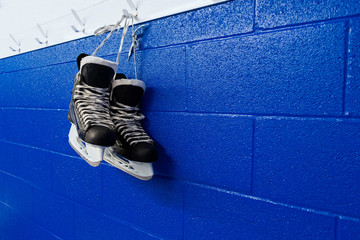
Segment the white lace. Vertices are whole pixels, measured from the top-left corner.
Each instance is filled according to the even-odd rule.
[[[118,52],[116,62],[118,66],[120,59],[120,57],[125,37],[127,33],[129,25],[130,25],[130,18],[133,21],[134,16],[132,15],[127,16],[123,15],[119,21],[115,24],[106,25],[95,30],[94,35],[99,36],[109,31],[110,31],[106,37],[92,54],[93,57],[100,49],[116,30],[120,30],[121,26],[121,23],[125,20],[120,44]]]
[[[153,143],[153,141],[146,133],[142,127],[140,121],[145,118],[143,114],[139,113],[139,107],[133,107],[129,106],[116,102],[115,105],[110,105],[110,112],[116,129],[125,140],[127,142],[131,145],[141,142]]]
[[[139,43],[137,37],[137,31],[147,25],[145,24],[141,25],[135,29],[134,28],[134,18],[136,17],[130,14],[126,14],[128,15],[123,15],[119,21],[115,24],[106,25],[99,28],[94,32],[95,36],[99,36],[109,31],[110,31],[106,37],[100,44],[97,49],[93,52],[92,56],[94,56],[111,36],[115,31],[115,29],[119,31],[121,27],[121,23],[125,20],[119,49],[117,56],[116,63],[119,64],[121,54],[124,41],[125,38],[131,21],[132,33],[132,43],[129,50],[128,56],[128,60],[129,60],[133,53],[134,57],[135,79],[137,79],[136,53],[136,48],[138,47]]]
[[[85,131],[89,126],[94,125],[103,126],[109,128],[113,128],[113,124],[110,117],[109,108],[109,95],[108,89],[104,88],[99,88],[90,86],[84,83],[79,84],[80,75],[77,74],[73,97],[75,106],[79,113],[80,120],[83,124]]]

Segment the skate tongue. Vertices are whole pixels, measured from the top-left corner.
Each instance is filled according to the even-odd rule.
[[[135,107],[140,104],[142,96],[145,90],[145,84],[143,81],[134,79],[117,79],[113,81],[112,86],[112,97],[115,101],[128,106]]]
[[[92,56],[86,56],[81,59],[80,68],[82,79],[87,85],[95,87],[104,88],[108,88],[114,76],[117,66],[117,64],[113,62],[105,60],[101,58]]]

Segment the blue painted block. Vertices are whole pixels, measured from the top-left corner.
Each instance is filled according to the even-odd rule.
[[[360,240],[360,221],[354,221],[340,218],[339,225],[340,225],[339,238],[337,239],[344,240]]]
[[[3,177],[3,174],[5,173],[1,172],[0,173],[0,202],[3,202],[4,200],[4,193],[5,185],[5,181]]]
[[[158,162],[154,164],[154,169],[158,172],[175,177],[191,180],[197,182],[201,182],[215,186],[219,186],[244,192],[250,192],[251,170],[252,138],[252,118],[230,115],[191,114],[175,113],[165,113],[153,112],[149,114],[146,127],[157,143],[160,155]]]
[[[53,160],[52,174],[53,186],[53,191],[63,196],[67,197],[76,201],[94,208],[102,208],[102,196],[101,191],[102,181],[101,168],[94,168],[89,165],[82,159],[77,158],[61,157],[56,157],[58,158]]]
[[[13,107],[26,107],[49,108],[68,108],[70,101],[72,88],[75,74],[77,73],[77,67],[75,62],[71,62],[69,63],[61,64],[52,66],[8,73],[4,74],[2,81],[0,82],[0,86],[2,90],[0,101],[0,106]]]
[[[47,189],[51,189],[51,171],[48,170],[51,169],[52,159],[55,158],[53,154],[36,149],[21,146],[9,143],[0,142],[0,165],[2,170],[16,176],[26,180],[34,184],[42,187]]]
[[[0,74],[1,71],[10,72],[47,66],[70,62],[74,62],[80,53],[85,53],[91,55],[100,44],[107,34],[103,34],[105,35],[97,37],[93,36],[87,37],[37,50],[6,58],[1,59]],[[119,32],[115,32],[112,36],[99,51],[96,56],[104,57],[107,60],[116,61],[116,56],[109,57],[106,55],[117,54],[122,34],[122,31]],[[123,47],[124,51],[130,48],[131,42],[131,34],[129,33],[125,39]]]
[[[187,103],[186,99],[187,97],[186,72],[185,49],[184,47],[170,47],[168,48],[155,49],[151,50],[137,51],[136,57],[138,78],[145,82],[147,88],[142,101],[142,109],[147,110],[185,111]],[[134,62],[131,60],[127,63],[127,55],[122,55],[122,56],[118,71],[124,73],[129,78],[135,78],[134,67]]]
[[[191,239],[262,239],[266,240],[273,239],[333,239],[335,234],[335,219],[332,217],[314,214],[314,213],[300,210],[258,200],[251,197],[246,197],[239,195],[230,194],[225,191],[221,191],[190,185],[185,186],[184,201],[184,239]]]
[[[343,214],[350,216],[360,217],[360,128],[360,121],[356,120],[322,119],[263,118],[256,121],[255,134],[254,176],[253,193],[282,202],[291,203],[301,206]]]
[[[345,102],[346,106],[345,113],[347,115],[354,115],[359,116],[360,114],[360,55],[360,18],[350,21],[349,45],[348,60],[348,70],[346,88],[346,95]]]
[[[151,234],[167,239],[181,239],[183,230],[182,216],[182,208],[183,204],[182,197],[182,184],[176,181],[167,178],[159,177],[155,177],[149,181],[143,181],[135,178],[113,167],[102,165],[103,171],[103,210],[106,215],[112,216],[129,223]]]
[[[324,20],[355,15],[360,13],[360,2],[356,0],[348,0],[344,1],[332,0],[322,1],[312,0],[308,1],[286,0],[276,0],[272,1],[260,0],[256,0],[256,22],[260,28],[270,28],[274,27],[315,21]]]
[[[33,187],[28,183],[16,177],[5,174],[3,174],[4,190],[3,202],[9,207],[15,211],[25,216],[31,216],[32,211],[33,197]]]
[[[144,240],[148,240],[159,239],[125,224],[116,220],[103,215],[100,213],[92,210],[83,206],[76,204],[75,207],[75,239],[78,240],[99,239],[114,240],[125,239]]]
[[[20,240],[27,240],[31,239],[42,240],[61,240],[61,238],[52,233],[43,227],[42,227],[30,220],[24,217],[19,215],[18,217],[18,221],[16,226],[19,236],[15,239]]]
[[[73,214],[73,204],[71,201],[54,194],[45,190],[39,189],[34,186],[33,193],[33,206],[31,219],[32,219],[41,226],[45,226],[50,231],[64,239],[73,239],[73,231],[74,227]]]
[[[18,215],[8,207],[0,203],[0,239],[3,240],[11,240],[18,239],[21,233],[18,228]]]
[[[261,114],[342,115],[342,103],[344,72],[344,38],[345,24],[339,23],[326,25],[321,25],[243,37],[219,41],[212,41],[194,44],[189,47],[189,109],[193,111],[219,112],[256,113]]]
[[[0,137],[3,140],[22,144],[53,151],[67,154],[77,156],[76,152],[72,149],[68,143],[68,134],[71,125],[67,117],[67,110],[51,110],[29,109],[2,109],[0,113],[4,120],[0,124],[0,128],[4,129]]]
[[[17,147],[12,147],[10,144],[2,142],[0,142],[0,170],[2,171],[16,175],[17,175],[18,165],[18,161],[14,161],[14,157],[17,155],[17,151],[13,151],[15,150],[13,149]],[[0,123],[1,125],[1,121]]]
[[[2,59],[2,65],[5,72],[17,71],[27,69],[37,68],[56,64],[68,62],[75,61],[77,57],[80,53],[86,53],[91,54],[95,50],[102,40],[102,37],[97,38],[92,36],[52,46],[34,51],[29,52]],[[104,49],[106,48],[104,45]]]
[[[249,32],[252,32],[253,24],[254,0],[244,0],[242,1],[232,1],[204,8],[153,21],[149,24],[150,26],[144,31],[144,35],[141,39],[141,42],[145,48],[177,44],[186,42],[218,37]]]

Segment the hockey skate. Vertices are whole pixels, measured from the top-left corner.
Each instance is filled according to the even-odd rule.
[[[113,80],[110,101],[110,113],[112,120],[115,125],[117,136],[117,140],[115,145],[106,149],[104,155],[104,160],[119,169],[133,176],[142,180],[148,180],[152,178],[153,174],[153,170],[152,163],[156,161],[158,156],[153,140],[149,137],[142,127],[140,121],[144,119],[144,115],[139,113],[140,107],[140,102],[145,89],[145,83],[142,81],[134,79],[128,79],[122,74],[117,74],[116,80]]]
[[[77,60],[79,71],[76,75],[72,92],[72,96],[69,109],[68,118],[71,122],[71,126],[69,134],[69,143],[74,150],[89,164],[94,167],[98,166],[101,162],[103,158],[105,148],[114,145],[116,138],[114,126],[110,118],[109,105],[109,88],[117,68],[117,64],[113,62],[105,60],[101,58],[84,54],[80,54]]]

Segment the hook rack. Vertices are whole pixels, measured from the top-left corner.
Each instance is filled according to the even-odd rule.
[[[74,9],[71,9],[71,11],[73,15],[79,24],[79,26],[80,24],[82,28],[83,29],[79,30],[73,25],[71,25],[71,29],[72,28],[74,32],[79,33],[77,32],[81,32],[85,33],[85,21],[80,19],[79,15],[77,13]]]
[[[212,5],[219,2],[225,2],[230,0],[204,0],[200,1],[184,0],[179,1],[157,0],[108,0],[86,1],[82,4],[78,3],[74,6],[74,0],[65,0],[61,1],[62,7],[54,9],[53,5],[47,2],[41,8],[37,8],[32,11],[22,8],[21,0],[13,4],[3,4],[4,0],[0,0],[0,10],[7,14],[0,14],[0,22],[9,22],[0,28],[5,35],[0,37],[0,41],[4,44],[0,44],[0,58],[11,56],[45,47],[78,39],[92,35],[94,31],[104,24],[113,23],[117,22],[123,15],[127,15],[129,25],[136,25],[156,19],[199,8]],[[134,46],[136,46],[136,35],[140,35],[140,31],[135,31],[134,38]],[[101,30],[101,32],[107,32],[112,30],[112,26],[110,28]],[[116,28],[117,30],[125,26],[123,22]],[[24,17],[19,19],[19,14]],[[25,22],[21,19],[29,19]],[[9,33],[13,34],[10,37]]]
[[[35,40],[40,44],[45,44],[47,47],[48,43],[48,36],[46,32],[45,34],[45,32],[39,24],[37,24],[37,26],[39,30],[45,39],[45,41],[40,41],[39,38],[35,37]]]

